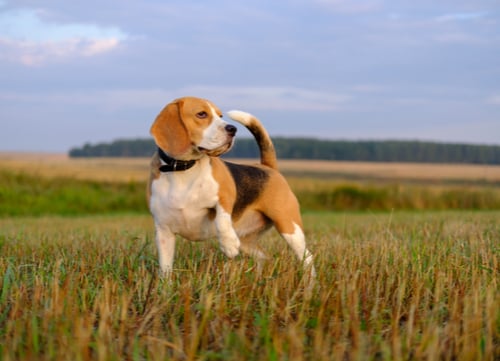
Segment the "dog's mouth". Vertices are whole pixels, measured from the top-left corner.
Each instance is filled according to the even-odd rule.
[[[214,149],[207,149],[202,147],[198,147],[198,149],[201,153],[206,154],[210,156],[215,157],[219,156],[227,152],[231,149],[233,144],[233,140],[232,140]]]

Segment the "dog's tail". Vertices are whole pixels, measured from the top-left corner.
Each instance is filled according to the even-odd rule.
[[[278,169],[277,162],[276,153],[273,144],[269,135],[258,119],[252,115],[242,111],[234,110],[229,112],[228,113],[229,117],[234,120],[242,124],[252,133],[256,140],[258,144],[260,150],[261,160],[261,164],[265,165],[274,169]]]

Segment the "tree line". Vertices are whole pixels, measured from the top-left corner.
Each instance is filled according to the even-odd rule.
[[[492,145],[459,144],[417,141],[358,141],[336,140],[323,140],[311,138],[296,138],[274,137],[273,140],[278,157],[282,159],[309,159],[347,161],[400,162],[448,163],[495,164],[500,164],[500,145]],[[123,139],[107,143],[92,144],[88,143],[79,148],[72,148],[69,152],[70,157],[150,157],[157,147],[152,139]],[[233,148],[225,157],[244,158],[258,158],[260,153],[254,138],[238,138]]]

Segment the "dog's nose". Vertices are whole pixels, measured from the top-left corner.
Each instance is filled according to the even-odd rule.
[[[225,126],[225,129],[228,134],[232,136],[234,136],[236,134],[237,128],[234,126],[229,124]]]

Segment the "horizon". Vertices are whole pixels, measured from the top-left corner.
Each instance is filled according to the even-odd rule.
[[[478,143],[456,142],[441,141],[414,139],[405,139],[401,138],[399,139],[393,138],[389,139],[358,139],[336,138],[322,138],[318,136],[291,136],[281,135],[270,135],[272,139],[296,139],[313,140],[329,142],[351,142],[355,143],[374,142],[390,142],[413,143],[411,142],[420,143],[437,144],[456,145],[479,146],[496,147],[500,147],[500,143],[498,144]],[[136,137],[134,138],[119,138],[107,141],[91,142],[85,142],[78,146],[72,146],[68,151],[68,152],[72,149],[84,147],[86,145],[94,146],[104,144],[111,144],[115,142],[128,141],[140,141],[147,140],[154,141],[152,137]],[[235,141],[235,145],[239,139],[250,140],[255,140],[255,138],[250,134],[243,136],[236,136]]]

